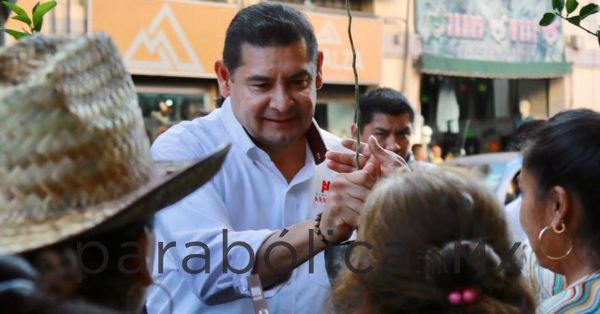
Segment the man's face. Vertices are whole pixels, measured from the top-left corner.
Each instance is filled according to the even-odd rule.
[[[394,152],[404,158],[406,158],[411,145],[410,139],[412,131],[412,124],[408,113],[398,115],[394,115],[377,112],[373,114],[373,118],[370,123],[365,125],[361,135],[361,141],[365,142],[372,134],[383,147]]]
[[[418,149],[414,150],[414,159],[418,161],[426,161],[427,159],[427,153],[424,147],[419,147]]]
[[[272,47],[258,47],[247,44],[242,44],[241,49],[242,62],[232,75],[225,78],[219,77],[220,90],[223,96],[230,96],[233,112],[245,129],[258,145],[264,148],[284,148],[301,140],[311,123],[316,102],[316,90],[322,86],[321,72],[322,56],[320,51],[316,61],[311,63],[304,39],[286,46]],[[218,65],[216,65],[217,74],[219,75]]]

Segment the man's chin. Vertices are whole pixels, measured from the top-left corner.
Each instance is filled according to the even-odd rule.
[[[295,144],[300,140],[302,136],[300,135],[293,136],[289,135],[284,135],[280,136],[275,136],[267,138],[264,138],[260,139],[260,143],[263,145],[271,147],[284,148],[290,147]]]

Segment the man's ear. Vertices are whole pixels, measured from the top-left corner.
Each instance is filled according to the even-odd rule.
[[[323,81],[322,68],[323,63],[324,55],[322,51],[318,51],[317,53],[316,66],[317,66],[316,71],[316,86],[317,90],[321,89],[323,85]]]
[[[351,126],[351,136],[353,139],[356,138],[357,125],[354,122]]]
[[[555,186],[551,188],[549,195],[549,209],[553,211],[551,225],[560,225],[561,222],[567,221],[567,217],[572,217],[572,203],[566,190],[561,186]]]
[[[218,83],[221,96],[225,97],[229,97],[230,95],[230,74],[227,68],[223,62],[222,60],[219,60],[215,62],[214,69],[217,76]]]

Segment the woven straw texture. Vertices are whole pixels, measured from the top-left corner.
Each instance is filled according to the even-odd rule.
[[[0,253],[20,252],[44,246],[85,231],[115,215],[141,198],[152,201],[147,195],[172,178],[158,171],[151,160],[148,141],[132,80],[128,74],[116,48],[109,37],[102,33],[74,39],[33,36],[0,50],[0,124],[4,128],[0,134]],[[217,160],[207,166],[213,171],[206,171],[203,183],[219,168],[222,161]],[[172,201],[163,195],[163,205]]]

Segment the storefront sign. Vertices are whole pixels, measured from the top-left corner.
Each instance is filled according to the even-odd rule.
[[[91,0],[89,21],[91,32],[102,31],[108,33],[112,37],[123,56],[128,69],[134,74],[214,78],[213,65],[215,60],[221,58],[226,29],[237,10],[236,6],[226,4],[190,1],[130,0]]]
[[[91,0],[90,31],[104,31],[112,36],[123,55],[128,69],[135,74],[162,75],[214,78],[213,62],[221,58],[226,29],[239,7],[231,5],[194,1],[128,0]],[[351,64],[352,56],[346,30],[347,20],[346,16],[312,13],[305,13],[315,29],[320,48],[324,53],[324,75],[326,83],[352,84],[354,80]],[[377,84],[380,79],[381,41],[382,23],[376,19],[356,18],[353,21],[353,33],[357,51],[357,65],[360,82],[364,84]]]
[[[352,52],[347,32],[348,20],[346,16],[305,12],[309,20],[313,24],[320,50],[324,53],[323,75],[326,83],[332,83],[351,84],[355,82],[352,68]],[[352,33],[357,55],[356,65],[360,84],[376,84],[380,83],[381,75],[382,42],[383,26],[382,21],[371,18],[354,17],[352,21]]]
[[[88,0],[87,18],[89,32],[103,31],[109,34],[122,54],[127,67],[132,74],[185,77],[214,78],[213,66],[215,61],[221,58],[226,29],[239,8],[238,5],[184,0]],[[348,20],[346,15],[305,12],[306,16],[313,25],[320,49],[324,52],[324,66],[323,70],[325,83],[336,84],[353,84],[352,54],[347,32]],[[354,17],[352,21],[352,32],[357,54],[357,68],[360,84],[376,84],[380,83],[382,50],[382,21],[374,18]],[[37,0],[20,0],[19,4],[29,11]],[[7,26],[15,28],[19,23],[9,19]]]
[[[445,1],[431,0],[417,0],[416,4],[417,14],[417,29],[422,41],[423,53],[437,57],[489,61],[512,62],[563,62],[562,32],[560,23],[556,22],[548,27],[539,27],[538,22],[545,12],[552,11],[551,2],[547,0],[488,0],[484,1],[476,0],[449,0]]]

